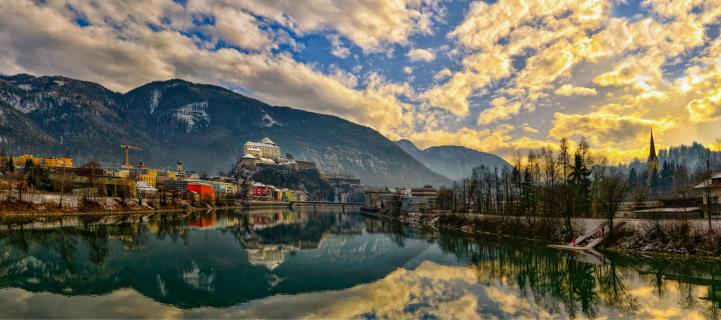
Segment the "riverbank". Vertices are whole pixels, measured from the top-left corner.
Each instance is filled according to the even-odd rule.
[[[227,202],[221,205],[202,202],[194,202],[178,199],[162,202],[158,199],[124,199],[116,197],[79,197],[71,195],[49,194],[36,195],[30,194],[24,194],[21,200],[17,198],[9,199],[5,197],[0,199],[0,216],[56,216],[90,214],[96,215],[103,214],[111,215],[116,214],[157,212],[186,211],[232,208],[257,207],[264,208],[272,207],[277,208],[289,208],[293,203],[276,201],[263,201]]]
[[[600,244],[601,248],[615,251],[707,257],[721,257],[721,220],[713,219],[710,229],[706,219],[619,219],[613,234]],[[463,214],[435,214],[407,213],[397,218],[400,222],[408,225],[430,227],[436,229],[450,229],[472,234],[490,234],[500,236],[507,236],[543,242],[547,244],[566,244],[567,236],[564,232],[562,222],[556,218],[546,218],[506,217]],[[605,222],[605,219],[585,218],[574,218],[572,223],[574,230],[573,238]]]

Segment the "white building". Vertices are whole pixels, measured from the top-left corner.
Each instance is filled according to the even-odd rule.
[[[264,162],[268,163],[270,159],[274,163],[280,162],[281,158],[281,151],[279,146],[274,143],[271,139],[265,137],[259,142],[245,142],[243,151],[245,155],[251,155],[256,158],[258,162],[264,163]]]
[[[709,205],[712,215],[718,214],[719,205],[721,197],[721,172],[713,174],[711,178],[704,181],[694,187],[700,193],[703,198],[703,205]]]

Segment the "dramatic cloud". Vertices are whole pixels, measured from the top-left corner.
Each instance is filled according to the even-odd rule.
[[[718,134],[694,129],[721,125],[720,97],[721,77],[720,1],[677,1],[649,0],[621,5],[618,1],[572,0],[549,1],[535,0],[474,1],[454,4],[433,0],[309,0],[302,3],[282,0],[190,0],[186,1],[154,0],[141,3],[69,0],[63,1],[0,1],[0,73],[9,74],[24,72],[40,75],[61,75],[98,82],[120,92],[151,81],[178,78],[220,85],[273,104],[336,115],[372,127],[392,139],[407,138],[422,146],[457,144],[510,157],[515,152],[555,144],[559,136],[588,137],[592,144],[620,161],[628,161],[647,143],[642,128],[658,127],[657,141],[663,145],[713,141]]]

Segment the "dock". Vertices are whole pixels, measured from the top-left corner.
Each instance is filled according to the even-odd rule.
[[[575,247],[573,244],[563,245],[548,245],[548,247],[559,249],[567,250],[582,251],[586,251],[593,250],[596,246],[602,242],[608,237],[609,233],[608,231],[604,232],[601,232],[602,228],[608,227],[608,222],[603,222],[594,228],[575,239]],[[614,225],[620,226],[625,223],[623,222]]]

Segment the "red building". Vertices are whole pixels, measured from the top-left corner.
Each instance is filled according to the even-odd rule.
[[[259,198],[266,197],[268,194],[269,190],[269,186],[258,183],[257,183],[253,185],[253,197]]]
[[[209,184],[194,183],[190,183],[186,185],[186,190],[190,192],[194,192],[198,194],[201,201],[211,201],[211,202],[215,200],[215,196],[214,187]]]

